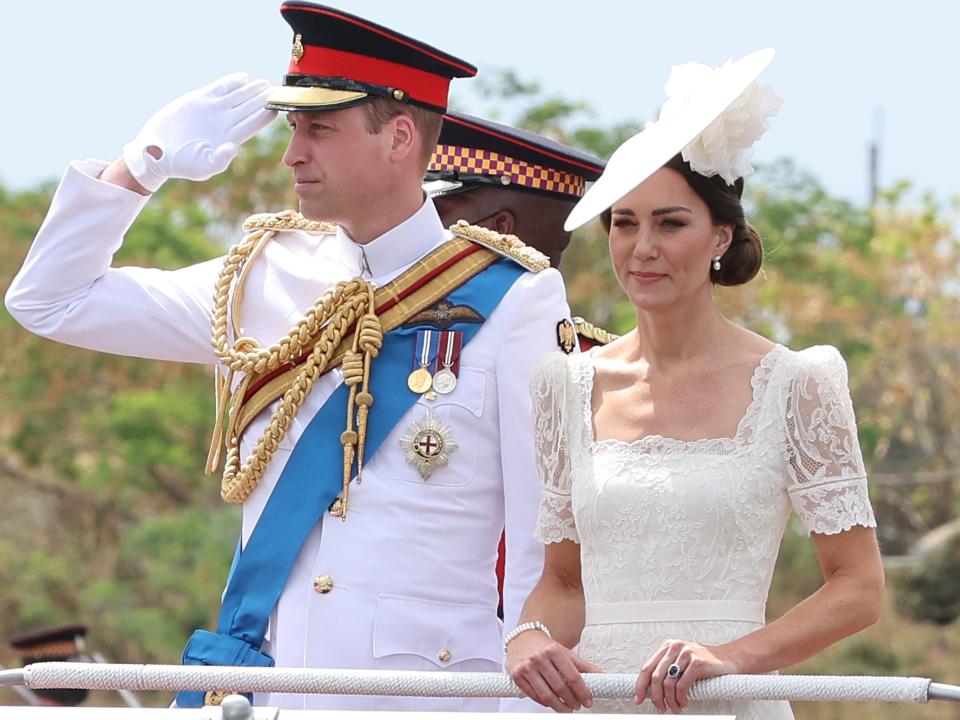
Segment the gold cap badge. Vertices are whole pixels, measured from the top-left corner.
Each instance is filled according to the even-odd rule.
[[[304,54],[304,47],[302,43],[302,35],[298,32],[295,36],[292,48],[292,57],[295,62],[299,62]]]

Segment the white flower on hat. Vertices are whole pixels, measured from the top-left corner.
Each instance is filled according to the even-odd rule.
[[[775,95],[770,87],[754,82],[722,113],[702,132],[681,151],[683,159],[688,162],[693,170],[707,177],[720,175],[728,185],[752,173],[753,146],[768,128],[767,119],[777,113],[782,105],[782,99]],[[657,123],[676,117],[687,111],[688,105],[714,82],[715,75],[729,63],[717,68],[694,62],[674,66],[665,85],[668,100],[663,106]]]
[[[766,119],[778,111],[781,101],[769,89],[756,84],[757,79],[776,54],[772,48],[765,48],[717,68],[697,63],[690,63],[673,68],[665,88],[668,96],[658,120],[624,142],[611,156],[602,175],[587,191],[574,208],[564,225],[567,232],[578,228],[628,194],[680,153],[696,172],[706,176],[720,175],[729,185],[751,172],[751,147],[767,128]]]

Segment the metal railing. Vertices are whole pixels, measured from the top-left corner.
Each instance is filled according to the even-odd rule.
[[[523,697],[518,687],[504,673],[479,673],[349,670],[161,665],[143,665],[54,662],[33,664],[20,669],[0,671],[0,685],[31,689],[62,688],[97,690],[155,691],[195,691],[361,695],[382,695],[406,697],[441,697],[504,698]],[[690,689],[690,700],[878,701],[883,702],[924,703],[934,700],[960,702],[960,687],[921,678],[867,676],[733,675],[728,675],[699,681]],[[632,698],[637,674],[584,674],[584,680],[595,698]],[[259,720],[243,696],[233,696],[223,709],[205,717],[244,720]]]

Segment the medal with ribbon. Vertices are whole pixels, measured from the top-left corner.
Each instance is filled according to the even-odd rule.
[[[439,337],[437,357],[438,369],[433,378],[432,388],[439,394],[449,394],[456,388],[459,366],[459,358],[462,345],[462,331],[442,331]]]
[[[429,401],[436,400],[438,394],[449,394],[456,388],[463,337],[463,331],[418,330],[414,360],[416,366],[408,379],[408,385],[412,391],[420,393]],[[408,427],[407,432],[400,440],[401,447],[406,451],[405,460],[416,468],[423,479],[427,480],[434,471],[447,465],[450,454],[459,447],[453,439],[452,428],[441,420],[433,410],[429,409],[420,419],[412,422]]]
[[[422,394],[430,392],[433,382],[432,367],[436,358],[437,345],[436,340],[439,331],[427,329],[417,331],[414,359],[414,368],[407,378],[407,384],[412,393]]]

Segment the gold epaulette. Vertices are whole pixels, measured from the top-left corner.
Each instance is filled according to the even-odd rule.
[[[336,225],[326,222],[309,220],[294,210],[287,210],[277,213],[260,213],[249,216],[242,225],[244,231],[249,232],[262,229],[269,230],[302,230],[309,233],[332,233],[336,231]]]
[[[620,336],[611,333],[591,323],[580,317],[573,317],[573,321],[577,334],[587,338],[599,344],[604,345],[608,344]]]
[[[504,234],[479,226],[469,224],[464,220],[460,220],[448,229],[455,235],[464,238],[488,248],[502,255],[510,258],[526,269],[535,272],[539,272],[550,267],[550,261],[548,257],[534,248],[523,243],[517,236]]]

